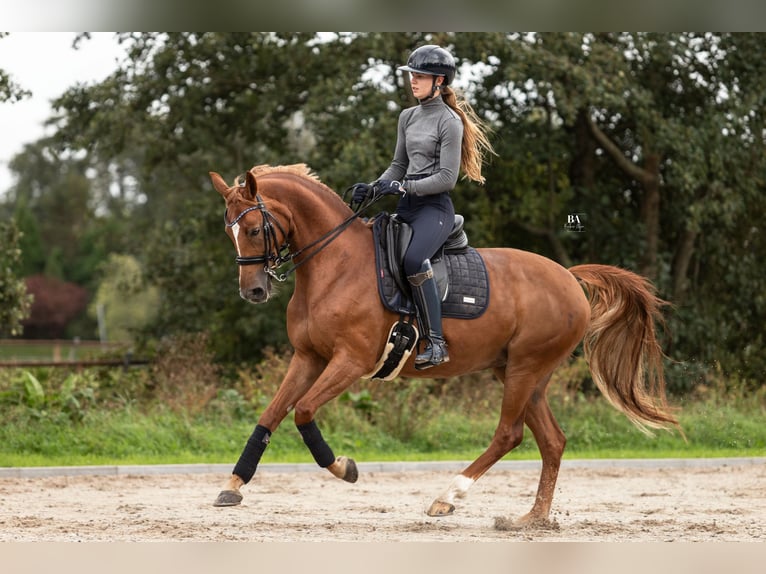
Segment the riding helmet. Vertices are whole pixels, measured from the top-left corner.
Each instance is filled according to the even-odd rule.
[[[444,76],[443,86],[449,85],[455,77],[456,69],[455,61],[452,55],[446,50],[436,45],[424,45],[414,50],[410,55],[408,59],[407,65],[398,67],[399,70],[438,76]]]

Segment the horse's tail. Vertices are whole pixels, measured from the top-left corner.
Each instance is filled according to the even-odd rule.
[[[655,288],[648,280],[632,272],[612,266],[589,264],[576,266],[569,269],[585,288],[591,307],[591,320],[586,330],[583,342],[584,353],[595,383],[607,400],[641,430],[651,435],[649,428],[669,430],[672,426],[684,434],[667,403],[662,360],[664,356],[656,337],[655,322],[663,323],[660,308],[667,303],[656,296]]]

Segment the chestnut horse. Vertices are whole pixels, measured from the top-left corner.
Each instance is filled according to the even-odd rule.
[[[582,340],[593,379],[609,402],[642,429],[680,427],[666,404],[661,350],[654,331],[662,303],[647,280],[623,269],[604,265],[578,265],[568,270],[541,255],[509,248],[478,249],[486,266],[491,289],[487,311],[475,320],[445,318],[443,325],[451,361],[424,371],[415,370],[411,355],[399,376],[441,378],[490,369],[504,386],[499,423],[487,450],[453,479],[426,511],[429,516],[445,516],[455,511],[455,500],[464,496],[472,484],[522,441],[525,425],[532,431],[543,461],[535,503],[530,512],[518,520],[519,526],[548,519],[566,440],[549,407],[545,393],[552,373]],[[334,454],[314,421],[317,410],[359,380],[372,374],[398,316],[383,308],[376,286],[376,267],[372,231],[333,190],[321,183],[305,165],[286,166],[256,166],[230,187],[217,173],[210,174],[214,187],[225,200],[226,232],[236,248],[239,267],[239,294],[248,301],[261,304],[269,299],[274,281],[285,277],[277,269],[287,263],[295,274],[295,288],[287,310],[287,331],[295,352],[285,377],[273,399],[264,410],[235,467],[214,504],[227,507],[242,502],[240,487],[250,481],[273,432],[290,412],[316,462],[337,477],[353,483],[358,478],[354,460]]]

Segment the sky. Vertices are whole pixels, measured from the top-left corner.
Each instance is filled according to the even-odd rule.
[[[59,96],[68,88],[78,83],[95,83],[101,81],[116,69],[122,50],[112,32],[92,33],[92,40],[83,40],[76,51],[72,46],[76,33],[68,32],[13,32],[0,39],[0,68],[10,75],[13,81],[32,93],[32,97],[13,103],[0,103],[0,194],[5,193],[14,183],[8,164],[14,155],[22,151],[24,144],[34,142],[47,134],[43,122],[52,115],[51,100]]]

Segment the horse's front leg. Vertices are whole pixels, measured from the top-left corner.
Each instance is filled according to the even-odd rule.
[[[240,504],[243,498],[240,489],[252,479],[262,456],[269,443],[271,435],[294,406],[305,394],[325,367],[325,362],[317,357],[296,352],[289,365],[287,373],[277,392],[261,416],[242,453],[234,469],[214,503],[214,506],[232,506]]]
[[[320,407],[338,396],[365,373],[368,366],[361,366],[344,354],[337,354],[330,362],[311,388],[295,405],[295,423],[312,455],[319,466],[327,469],[335,476],[351,483],[356,482],[358,473],[355,461],[344,456],[336,457],[331,448],[323,437],[321,432],[314,419],[316,412]]]

